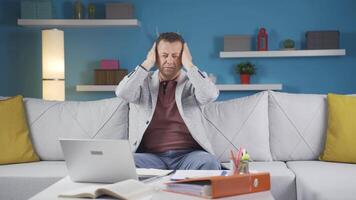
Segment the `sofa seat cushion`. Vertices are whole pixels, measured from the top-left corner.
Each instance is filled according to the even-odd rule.
[[[42,162],[37,162],[17,164],[5,165],[0,165],[0,199],[15,200],[28,199],[49,186],[62,178],[67,175],[67,170],[64,161],[40,161]]]
[[[297,192],[298,200],[334,200],[339,199],[348,200],[355,199],[356,183],[356,164],[335,163],[331,162],[315,161],[291,161],[287,162],[287,166],[295,173],[296,177]]]
[[[271,177],[271,192],[275,199],[278,200],[294,200],[297,198],[296,197],[295,174],[289,169],[287,167],[285,163],[283,162],[278,161],[274,161],[272,162],[250,162],[249,164],[249,168],[250,170],[261,171],[266,171],[270,173]],[[229,166],[225,163],[223,163],[224,166]]]

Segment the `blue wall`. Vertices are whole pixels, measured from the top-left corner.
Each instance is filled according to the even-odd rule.
[[[100,60],[104,58],[119,58],[122,67],[131,70],[138,64],[142,62],[154,39],[156,26],[160,32],[171,31],[178,31],[184,36],[190,47],[194,63],[203,70],[213,73],[217,76],[218,84],[233,84],[239,82],[238,76],[234,73],[234,65],[247,59],[223,59],[219,58],[219,53],[223,48],[223,36],[231,34],[247,34],[256,35],[260,27],[265,27],[269,35],[269,50],[279,49],[281,41],[287,38],[295,39],[298,48],[304,48],[305,32],[309,30],[337,30],[341,32],[340,47],[346,49],[348,56],[340,57],[283,58],[270,58],[248,59],[255,64],[258,69],[257,74],[252,79],[252,83],[282,83],[284,92],[311,93],[356,93],[356,0],[300,0],[296,1],[274,0],[269,1],[251,0],[247,1],[241,0],[181,0],[177,1],[169,0],[132,0],[135,7],[135,15],[141,22],[141,27],[135,28],[75,29],[65,29],[66,83],[66,100],[86,100],[106,98],[115,95],[110,92],[76,92],[74,87],[78,84],[93,84],[93,69],[98,68]],[[0,25],[0,49],[1,55],[0,95],[11,95],[17,93],[33,97],[41,97],[41,38],[39,29],[16,27],[16,19],[19,15],[19,1],[1,1],[0,9],[7,10],[11,7],[14,12],[0,13],[1,18],[6,18]],[[72,1],[55,0],[55,18],[72,18]],[[253,93],[247,92],[221,92],[220,100],[238,97]],[[97,5],[98,17],[103,18],[103,3],[114,1],[92,0]],[[2,85],[15,82],[7,89]],[[10,38],[9,42],[3,42],[4,38]]]
[[[16,32],[17,27],[13,25],[16,22],[11,20],[17,18],[18,3],[13,1],[7,1],[5,6],[2,4],[0,4],[0,96],[9,95],[15,95],[18,90],[18,86],[16,81],[14,80],[16,67],[17,41]]]

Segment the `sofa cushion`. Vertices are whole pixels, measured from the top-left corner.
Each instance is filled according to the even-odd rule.
[[[356,165],[354,164],[337,163],[318,161],[291,161],[287,162],[287,166],[294,172],[296,176],[297,194],[298,200],[307,200],[311,199],[316,200],[332,200],[339,199],[348,200],[355,199],[356,181]]]
[[[23,101],[23,97],[19,95],[5,100],[0,100],[0,148],[1,146],[0,155],[0,164],[21,163],[27,162],[38,161],[39,159],[36,153],[34,152],[32,143],[30,139],[29,133]]]
[[[33,142],[35,149],[41,160],[64,160],[58,139],[61,138],[75,138],[88,139],[92,138],[115,139],[126,139],[128,134],[128,106],[126,102],[119,98],[114,98],[95,101],[80,102],[70,101],[58,102],[60,101],[46,101],[39,99],[33,99],[29,98],[24,100],[28,116],[28,121]]]
[[[0,166],[0,199],[13,200],[17,200],[28,199],[49,186],[62,178],[67,175],[66,165],[64,161],[40,161],[42,162],[26,163],[18,164],[4,165]]]
[[[273,196],[276,200],[296,200],[296,193],[295,176],[293,172],[289,169],[287,167],[285,163],[283,162],[278,161],[275,161],[271,162],[249,162],[249,168],[250,170],[261,171],[266,171],[270,173],[271,179],[271,192]],[[227,163],[223,163],[224,166],[229,166],[225,164]]]
[[[288,161],[289,160],[317,160],[323,149],[325,138],[327,119],[326,95],[299,94],[295,94],[275,92],[271,91],[269,94],[269,119],[271,154],[274,160]]]
[[[321,160],[328,161],[356,163],[356,128],[355,124],[356,108],[356,97],[341,95],[329,94],[327,98],[328,100],[328,124],[325,147],[323,153],[320,157]]]
[[[219,160],[223,162],[229,162],[230,150],[240,146],[246,149],[250,155],[251,159],[255,161],[271,161],[272,157],[271,156],[269,142],[268,115],[268,92],[261,92],[254,95],[226,101],[215,102],[204,106],[203,111],[204,116],[212,127],[207,129],[210,141],[214,151]]]

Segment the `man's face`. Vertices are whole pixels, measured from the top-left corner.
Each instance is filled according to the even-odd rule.
[[[161,41],[160,41],[157,47],[157,66],[161,74],[165,79],[170,80],[175,77],[182,67],[181,56],[181,54],[183,46],[181,42],[179,41],[173,42],[171,43],[167,41],[163,40]]]

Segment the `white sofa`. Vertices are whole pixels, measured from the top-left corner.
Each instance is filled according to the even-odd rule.
[[[318,161],[318,157],[323,149],[327,124],[326,95],[298,94],[293,94],[274,92],[261,92],[254,95],[226,101],[209,104],[202,109],[202,121],[206,126],[206,132],[212,144],[217,157],[224,163],[228,161],[229,150],[237,146],[241,146],[247,149],[253,160],[250,164],[250,170],[269,171],[271,175],[271,191],[276,200],[296,200],[356,199],[352,194],[356,189],[356,164],[335,163]],[[40,158],[40,162],[6,165],[0,165],[0,199],[17,200],[29,198],[65,176],[67,172],[57,138],[61,137],[82,138],[101,138],[122,139],[127,138],[129,126],[134,124],[134,119],[129,119],[129,104],[117,98],[86,102],[55,102],[26,98],[25,103],[31,135],[34,147]]]

